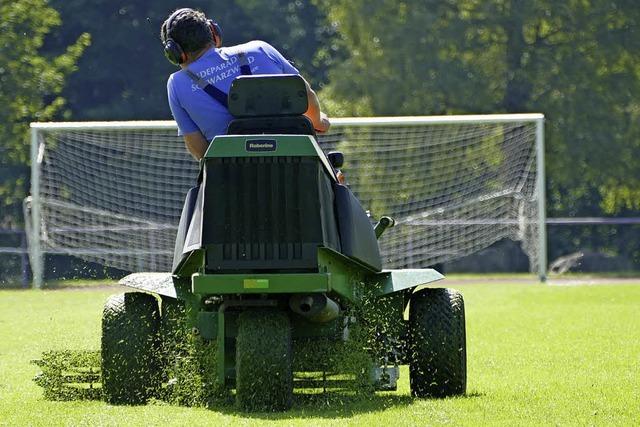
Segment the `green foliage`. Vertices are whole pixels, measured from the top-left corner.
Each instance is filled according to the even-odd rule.
[[[557,2],[548,0],[528,1],[524,0],[402,1],[331,0],[318,3],[338,29],[343,47],[350,57],[330,70],[330,85],[322,94],[331,98],[329,106],[334,114],[410,115],[541,111],[547,115],[547,153],[551,215],[589,214],[594,207],[598,214],[616,214],[638,208],[640,142],[638,115],[640,94],[640,58],[635,54],[640,47],[640,39],[637,35],[640,11],[633,1],[611,2],[602,0]],[[589,197],[595,188],[596,198]]]
[[[166,77],[176,69],[164,58],[159,36],[160,25],[168,14],[184,5],[172,0],[159,1],[151,3],[128,1],[51,0],[51,4],[60,14],[65,25],[55,32],[48,42],[47,49],[55,50],[75,39],[80,31],[91,33],[92,43],[78,63],[79,72],[71,77],[64,93],[69,102],[73,120],[102,120],[167,119],[170,115],[166,98]],[[211,3],[203,0],[192,2],[191,7],[205,9]]]
[[[0,4],[0,92],[0,105],[4,105],[0,112],[0,205],[2,212],[0,223],[19,223],[17,213],[25,193],[27,171],[26,166],[29,160],[28,127],[29,122],[51,120],[62,112],[65,102],[60,95],[64,87],[66,77],[76,69],[76,62],[90,42],[90,35],[83,33],[61,53],[53,55],[41,53],[45,37],[51,30],[61,24],[59,14],[42,0],[18,0],[14,1],[2,0]]]
[[[245,0],[236,3],[251,20],[251,30],[254,35],[249,38],[264,38],[286,54],[309,80],[315,86],[322,86],[326,82],[328,70],[343,57],[343,53],[333,41],[337,36],[336,29],[329,24],[323,11],[310,2],[286,0]],[[236,31],[233,27],[229,31]]]

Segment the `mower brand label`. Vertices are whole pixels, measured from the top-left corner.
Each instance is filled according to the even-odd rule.
[[[269,287],[269,280],[265,279],[245,279],[243,285],[244,289],[268,289]]]
[[[258,139],[252,140],[246,140],[245,147],[247,152],[272,152],[277,150],[277,146],[276,140]]]

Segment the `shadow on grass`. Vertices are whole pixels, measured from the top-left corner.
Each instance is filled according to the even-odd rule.
[[[325,394],[312,394],[297,392],[294,396],[293,406],[290,410],[283,412],[242,412],[233,405],[213,406],[208,409],[227,415],[241,416],[245,418],[268,420],[285,420],[303,417],[312,418],[326,418],[330,419],[349,418],[356,415],[376,412],[393,408],[409,406],[419,399],[406,395],[389,394],[385,393],[367,396],[356,396],[338,392],[329,392]],[[461,396],[455,397],[452,399],[468,399],[482,397],[483,393],[474,392]],[[434,398],[430,400],[444,400]]]

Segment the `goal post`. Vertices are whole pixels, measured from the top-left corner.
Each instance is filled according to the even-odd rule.
[[[536,164],[537,168],[536,175],[536,185],[537,209],[538,231],[537,235],[538,243],[538,276],[541,282],[546,282],[548,269],[546,221],[546,183],[545,160],[544,117],[542,115],[536,119]]]
[[[339,150],[345,154],[345,171],[348,183],[374,218],[386,215],[394,216],[398,225],[385,233],[380,242],[385,268],[418,268],[446,262],[472,254],[504,238],[519,241],[530,260],[531,270],[537,272],[542,281],[546,275],[546,249],[544,171],[544,116],[540,114],[506,114],[453,116],[333,118],[331,131],[318,137],[324,151]],[[44,254],[67,254],[127,271],[166,271],[170,268],[175,234],[185,193],[195,182],[198,166],[188,154],[173,121],[31,123],[31,195],[25,203],[25,221],[27,225],[34,286],[39,288],[43,284]]]

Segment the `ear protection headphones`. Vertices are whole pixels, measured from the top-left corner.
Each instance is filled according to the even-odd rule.
[[[184,63],[187,59],[186,54],[178,42],[169,36],[173,22],[179,15],[193,9],[187,8],[182,8],[173,12],[165,22],[164,27],[164,53],[167,59],[172,63],[176,65]],[[222,45],[222,32],[220,27],[217,23],[210,19],[207,19],[207,23],[211,31],[212,39],[215,43],[215,48],[220,48]]]

